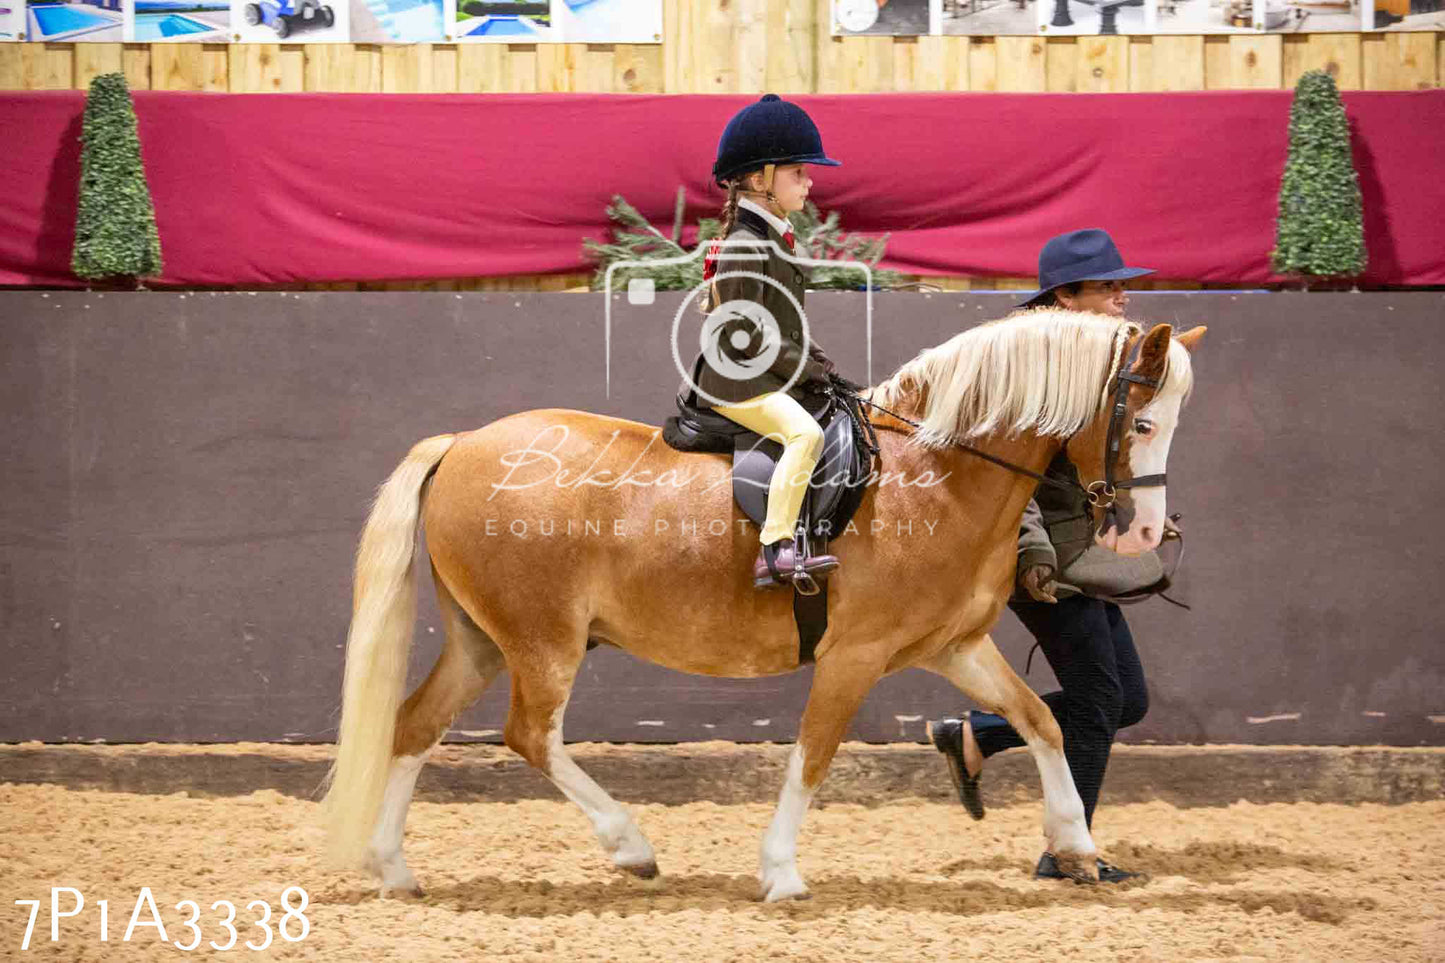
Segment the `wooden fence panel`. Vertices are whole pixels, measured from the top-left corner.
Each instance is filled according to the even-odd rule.
[[[1229,38],[1230,66],[1230,87],[1235,89],[1246,88],[1279,88],[1283,86],[1282,57],[1282,35],[1238,35]]]
[[[1147,83],[1136,83],[1134,89],[1156,91],[1195,91],[1206,89],[1206,49],[1205,38],[1201,36],[1157,36],[1144,46],[1150,50],[1150,76]]]
[[[1392,33],[1365,37],[1362,41],[1363,53],[1363,87],[1369,90],[1409,90],[1433,87],[1438,84],[1437,63],[1437,36],[1429,33]]]
[[[1362,87],[1362,47],[1360,34],[1346,33],[1322,33],[1308,35],[1285,37],[1283,52],[1283,86],[1292,88],[1305,71],[1322,69],[1331,73],[1339,87],[1344,90],[1356,90]]]

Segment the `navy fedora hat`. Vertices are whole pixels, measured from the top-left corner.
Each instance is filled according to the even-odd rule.
[[[1154,273],[1152,269],[1126,266],[1117,247],[1107,232],[1101,229],[1090,228],[1068,232],[1051,238],[1044,246],[1039,257],[1039,289],[1022,302],[1019,307],[1030,306],[1057,287],[1082,281],[1124,280]]]

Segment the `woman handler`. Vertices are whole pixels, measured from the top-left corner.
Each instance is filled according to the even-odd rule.
[[[1062,687],[1042,697],[1062,729],[1065,755],[1090,828],[1116,731],[1140,722],[1148,709],[1148,695],[1142,666],[1130,630],[1118,605],[1065,590],[1055,577],[1076,563],[1092,543],[1091,514],[1081,493],[1041,485],[1025,511],[1018,547],[1017,592],[1009,605],[1038,643]],[[1088,228],[1056,236],[1045,245],[1039,257],[1039,289],[1022,307],[1057,307],[1123,318],[1128,301],[1124,282],[1153,271],[1127,266],[1107,232]],[[1026,745],[1006,720],[995,714],[972,710],[962,719],[945,719],[931,726],[935,747],[945,755],[962,802],[976,820],[984,815],[978,784],[984,759],[1000,751]],[[1163,571],[1156,555],[1126,558],[1101,551],[1088,557],[1095,578],[1118,586],[1116,593],[1154,583]],[[1061,451],[1045,474],[1066,482],[1078,480],[1074,468]],[[1035,878],[1064,878],[1052,853],[1044,852],[1036,867]],[[1119,882],[1141,875],[1098,861],[1100,881]]]

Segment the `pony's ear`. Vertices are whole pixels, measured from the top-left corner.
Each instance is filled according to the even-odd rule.
[[[1192,353],[1207,331],[1207,326],[1199,325],[1182,334],[1175,336],[1175,340]]]
[[[1167,324],[1160,324],[1149,331],[1145,336],[1140,351],[1139,359],[1133,370],[1135,374],[1156,379],[1161,379],[1165,370],[1168,348],[1172,332],[1171,326]]]

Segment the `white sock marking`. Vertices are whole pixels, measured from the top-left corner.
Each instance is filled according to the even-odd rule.
[[[655,863],[653,848],[637,827],[626,810],[576,764],[565,750],[562,734],[561,719],[564,706],[555,713],[552,727],[548,735],[547,766],[549,779],[574,803],[579,806],[592,824],[599,841],[618,867],[635,867]]]
[[[772,901],[805,894],[808,890],[796,867],[796,851],[797,837],[813,795],[803,784],[804,749],[799,743],[791,753],[777,809],[770,825],[762,840],[760,875],[764,899]]]
[[[429,751],[417,756],[396,757],[392,760],[382,807],[371,841],[370,847],[376,862],[376,868],[382,879],[383,890],[394,889],[416,889],[417,885],[415,878],[407,866],[402,851],[405,821],[417,778]]]

